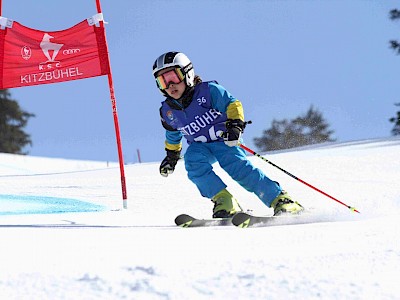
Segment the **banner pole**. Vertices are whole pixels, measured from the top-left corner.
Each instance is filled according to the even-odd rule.
[[[111,67],[110,62],[108,50],[107,40],[105,39],[107,49],[108,63],[109,67],[108,80],[110,93],[110,97],[112,106],[114,122],[116,136],[118,152],[120,169],[123,204],[123,208],[127,210],[127,194],[124,167],[123,155],[121,142],[119,125],[118,118],[116,102],[114,91],[114,87],[112,77]],[[101,14],[101,9],[100,0],[96,0],[97,12]],[[100,27],[104,27],[103,21],[100,21]]]

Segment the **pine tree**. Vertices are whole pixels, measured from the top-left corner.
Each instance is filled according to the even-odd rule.
[[[397,112],[397,117],[390,118],[389,121],[395,124],[392,130],[391,131],[392,135],[400,135],[400,111]],[[392,20],[396,20],[400,19],[400,10],[394,9],[389,12],[389,18]],[[399,55],[400,53],[400,43],[396,40],[391,40],[390,42],[391,48],[395,50]],[[397,103],[396,106],[400,106],[400,103]]]
[[[272,122],[272,126],[270,129],[264,130],[262,138],[254,138],[255,145],[262,151],[268,151],[293,148],[306,145],[336,141],[330,137],[334,132],[331,130],[320,112],[311,106],[307,113],[294,119],[289,121],[285,119],[278,121],[274,119]]]
[[[389,40],[390,46],[390,48],[396,51],[398,55],[399,53],[400,55],[400,43],[396,40],[391,40],[390,42]],[[392,20],[396,20],[400,19],[400,11],[396,9],[394,9],[389,12],[389,18]]]
[[[18,154],[27,154],[26,152],[22,152],[22,150],[25,146],[33,144],[29,136],[23,129],[27,124],[29,118],[35,116],[29,113],[22,110],[19,105],[16,101],[11,99],[11,95],[6,88],[6,90],[0,90],[0,152]]]
[[[395,124],[391,132],[393,136],[400,135],[400,110],[399,112],[398,110],[397,115],[398,116],[390,118],[389,121]],[[397,103],[394,105],[399,106],[400,106],[400,103]]]

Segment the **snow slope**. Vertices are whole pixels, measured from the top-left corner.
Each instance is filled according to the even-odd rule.
[[[361,214],[356,213],[300,183],[256,157],[249,159],[282,185],[293,197],[311,211],[300,222],[294,221],[292,225],[243,229],[232,227],[184,229],[174,226],[174,217],[183,212],[202,217],[210,217],[212,208],[211,202],[202,198],[186,177],[183,163],[179,161],[175,174],[165,179],[158,174],[159,163],[135,164],[125,166],[128,192],[128,209],[123,211],[118,165],[101,162],[86,162],[0,154],[0,299],[254,299],[399,299],[400,253],[399,220],[400,202],[400,138],[392,138],[323,145],[267,154],[267,158],[293,174],[359,210]],[[235,184],[216,166],[216,170],[228,184],[231,191],[240,201],[242,206],[258,214],[271,214],[271,209],[264,207],[258,199]]]

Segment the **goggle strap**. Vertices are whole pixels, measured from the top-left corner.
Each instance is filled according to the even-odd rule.
[[[193,69],[193,67],[192,63],[189,63],[189,64],[182,68],[183,73],[186,74],[191,70]]]

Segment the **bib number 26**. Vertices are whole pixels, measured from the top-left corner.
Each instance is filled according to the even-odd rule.
[[[209,138],[203,135],[195,138],[194,141],[199,142],[205,142],[203,143],[210,141],[210,140],[213,141],[217,140],[223,133],[223,131],[221,130],[215,131],[215,129],[213,125],[209,130],[208,132],[209,136]]]

